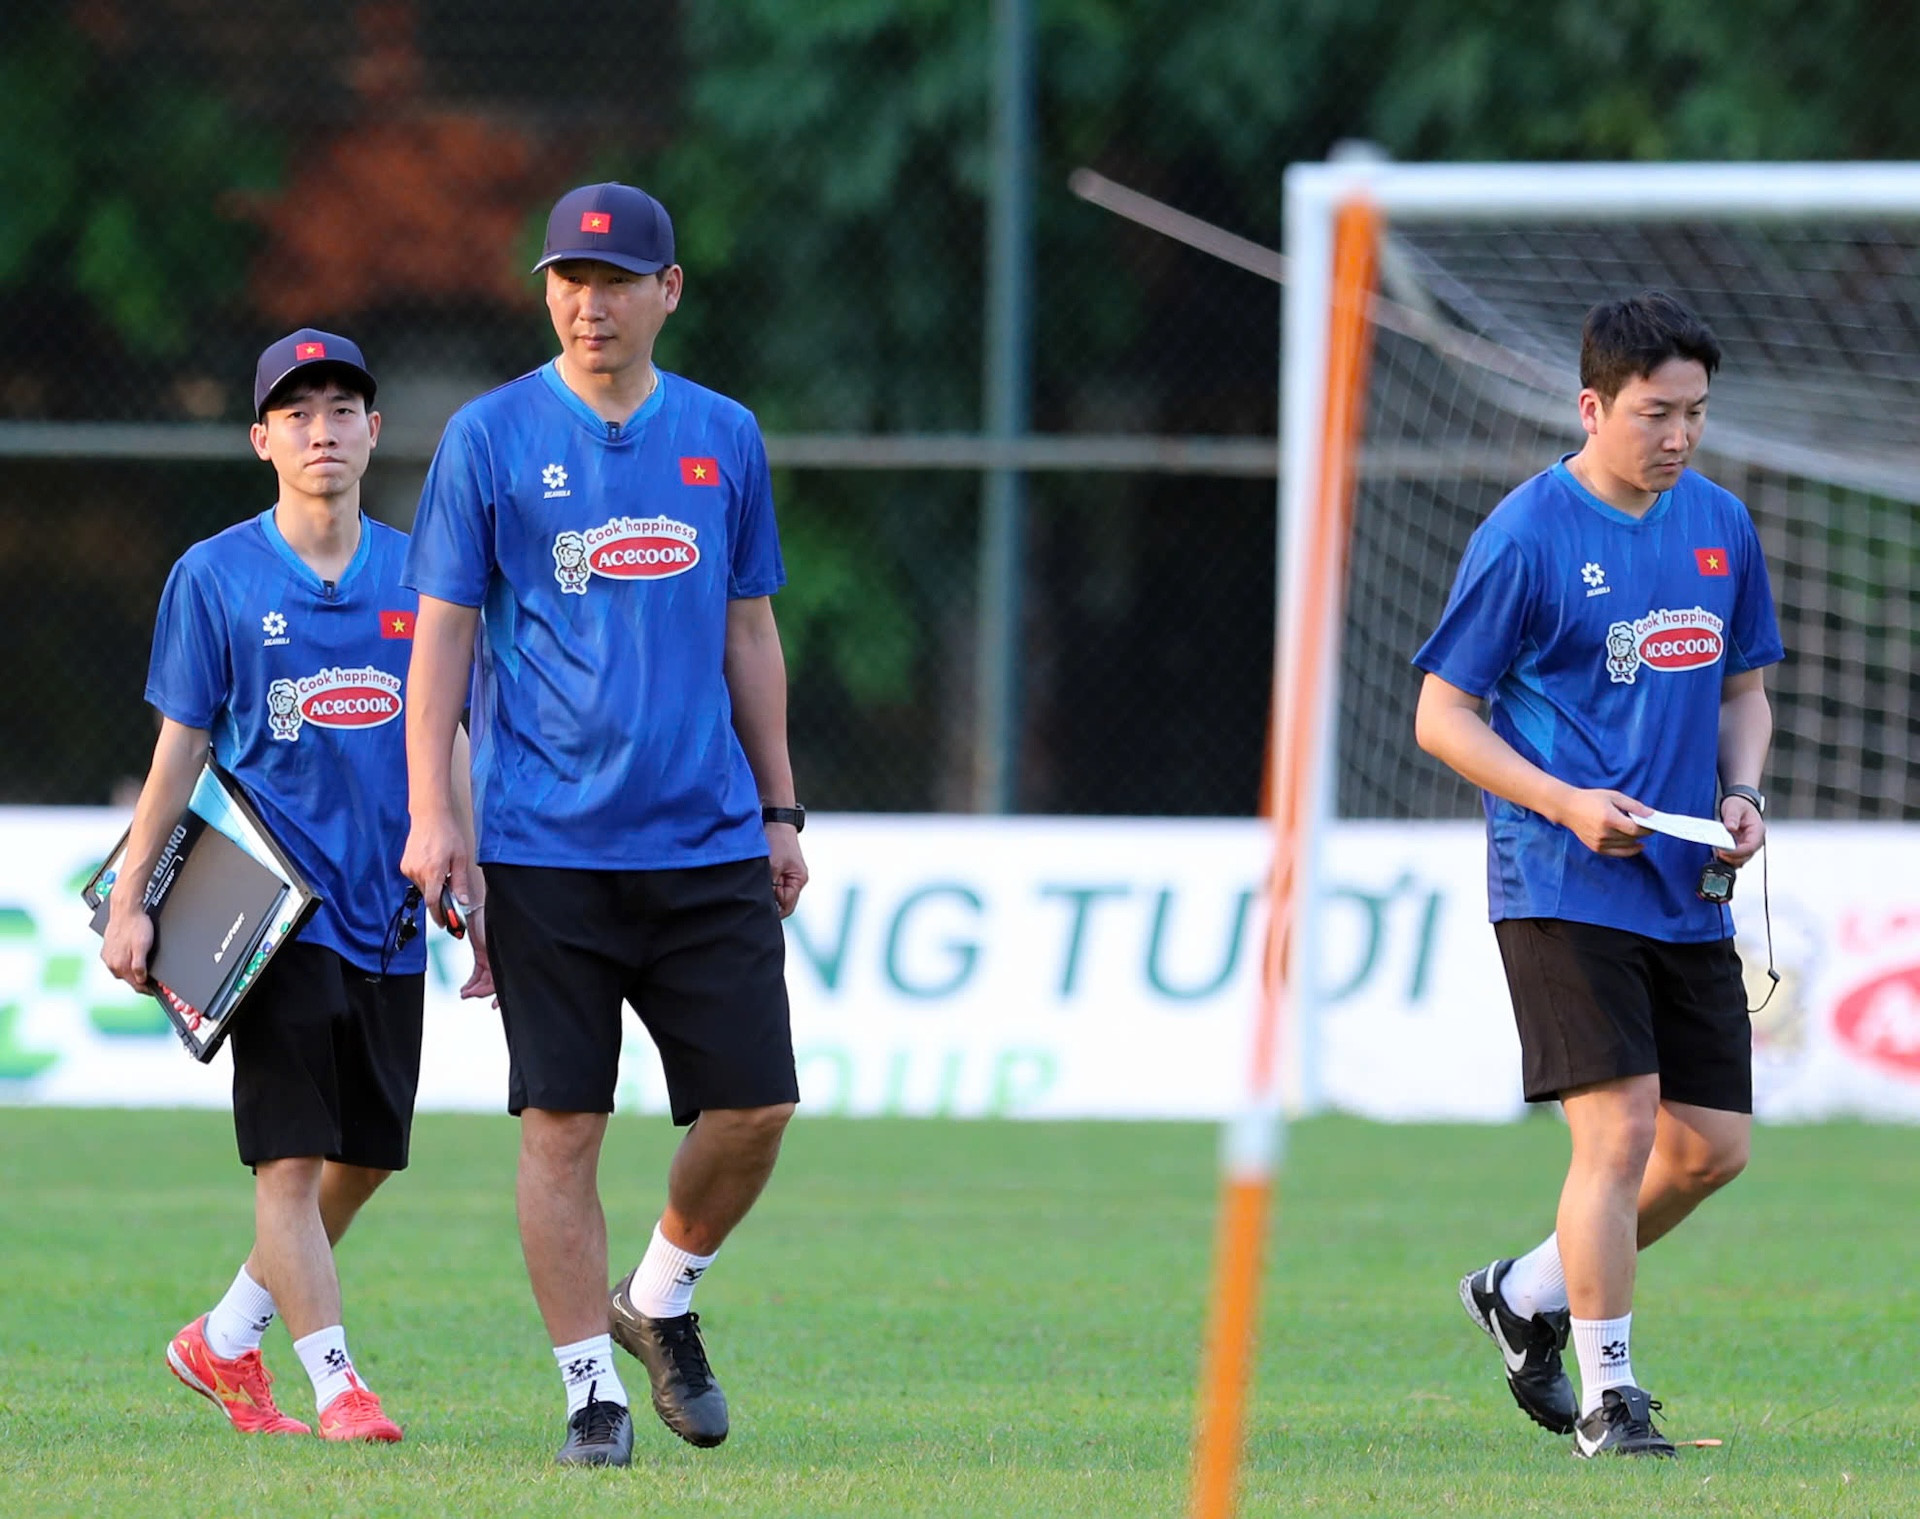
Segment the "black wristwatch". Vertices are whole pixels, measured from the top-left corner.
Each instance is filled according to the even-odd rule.
[[[1729,797],[1739,797],[1751,803],[1763,816],[1766,810],[1766,801],[1764,795],[1756,789],[1749,786],[1736,784],[1722,786],[1722,799]]]
[[[804,806],[797,803],[790,806],[762,805],[762,823],[777,823],[791,825],[797,833],[804,830],[806,814]]]

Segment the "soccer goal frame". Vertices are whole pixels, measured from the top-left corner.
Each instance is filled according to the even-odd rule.
[[[1450,344],[1455,355],[1539,387],[1542,370],[1519,374],[1529,361],[1381,297],[1376,287],[1385,234],[1392,228],[1439,221],[1683,223],[1715,220],[1920,219],[1920,164],[1404,164],[1367,160],[1293,165],[1285,174],[1280,479],[1274,681],[1265,793],[1273,828],[1267,941],[1242,1104],[1225,1128],[1217,1263],[1196,1430],[1192,1512],[1203,1519],[1220,1519],[1234,1510],[1270,1196],[1284,1142],[1284,1112],[1315,1110],[1315,919],[1322,849],[1333,806],[1341,649],[1359,455],[1376,326]]]
[[[1284,176],[1284,226],[1289,272],[1283,307],[1281,366],[1281,449],[1273,722],[1266,781],[1275,825],[1275,850],[1292,856],[1269,901],[1281,979],[1271,1016],[1292,1034],[1285,1060],[1288,1105],[1303,1111],[1318,1106],[1312,1055],[1313,911],[1325,822],[1332,817],[1338,669],[1355,473],[1375,324],[1417,329],[1426,318],[1383,300],[1373,288],[1381,237],[1397,225],[1446,220],[1633,222],[1895,217],[1920,218],[1920,163],[1692,164],[1413,164],[1340,162],[1293,165]],[[1367,282],[1357,295],[1341,281],[1363,271]]]

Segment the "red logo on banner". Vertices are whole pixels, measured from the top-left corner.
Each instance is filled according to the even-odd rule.
[[[306,361],[326,358],[326,351],[324,343],[318,342],[307,342],[296,345],[296,361]]]
[[[716,458],[682,457],[679,461],[683,483],[688,485],[705,486],[716,486],[721,482]]]
[[[1728,558],[1725,548],[1696,548],[1694,551],[1699,572],[1703,576],[1723,577],[1729,575]]]
[[[1840,1042],[1858,1056],[1892,1074],[1910,1078],[1920,1077],[1920,966],[1911,966],[1883,974],[1859,986],[1843,997],[1833,1013],[1833,1029]]]
[[[611,231],[611,220],[610,213],[599,211],[589,211],[582,214],[579,230],[586,233],[605,234]]]
[[[381,635],[383,639],[412,639],[414,632],[414,612],[396,610],[380,612]]]

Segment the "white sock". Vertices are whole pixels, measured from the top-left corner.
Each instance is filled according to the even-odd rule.
[[[258,1349],[277,1312],[272,1295],[252,1278],[243,1264],[223,1298],[207,1315],[204,1330],[208,1345],[214,1355],[223,1359],[232,1359]]]
[[[1523,1319],[1531,1318],[1538,1313],[1564,1311],[1568,1306],[1564,1269],[1559,1254],[1556,1231],[1531,1251],[1516,1260],[1502,1279],[1500,1293],[1508,1308]]]
[[[569,1419],[586,1404],[590,1396],[599,1402],[629,1405],[629,1398],[614,1366],[610,1334],[603,1334],[572,1344],[554,1348],[554,1355],[562,1376],[568,1400],[567,1414]]]
[[[1631,1317],[1631,1313],[1619,1318],[1599,1320],[1571,1319],[1572,1335],[1582,1379],[1582,1417],[1600,1405],[1603,1392],[1609,1388],[1636,1385],[1630,1359],[1630,1333]]]
[[[650,1244],[632,1279],[629,1289],[630,1300],[637,1311],[650,1318],[671,1318],[689,1313],[695,1287],[716,1256],[698,1256],[680,1249],[666,1240],[656,1223]]]
[[[348,1351],[343,1327],[335,1324],[295,1341],[294,1348],[309,1376],[314,1389],[316,1409],[322,1412],[343,1392],[366,1385],[358,1378]]]

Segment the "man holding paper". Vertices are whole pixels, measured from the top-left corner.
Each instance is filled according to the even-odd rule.
[[[1721,350],[1709,328],[1669,296],[1650,292],[1595,307],[1584,324],[1578,408],[1586,445],[1511,493],[1473,535],[1439,626],[1414,660],[1426,672],[1415,725],[1419,744],[1483,790],[1489,822],[1489,904],[1515,1007],[1527,1100],[1562,1102],[1573,1146],[1554,1233],[1524,1257],[1499,1259],[1460,1282],[1463,1306],[1500,1348],[1515,1401],[1543,1428],[1573,1435],[1576,1455],[1673,1455],[1631,1366],[1630,1331],[1636,1256],[1745,1167],[1752,1118],[1751,1029],[1729,914],[1703,872],[1713,859],[1738,868],[1764,841],[1760,776],[1772,729],[1761,669],[1783,657],[1764,558],[1747,509],[1735,497],[1689,469]],[[1560,1356],[1571,1333],[1582,1376],[1577,1401]]]
[[[262,970],[232,1028],[234,1119],[241,1160],[255,1171],[256,1232],[252,1249],[222,1301],[173,1337],[166,1357],[181,1382],[215,1402],[241,1432],[305,1435],[310,1427],[278,1410],[258,1347],[275,1314],[284,1318],[314,1389],[319,1434],[325,1439],[397,1442],[403,1434],[362,1379],[346,1344],[333,1248],[367,1198],[405,1164],[420,1063],[425,949],[419,937],[419,900],[395,866],[409,827],[401,704],[417,598],[400,583],[407,536],[362,515],[359,488],[379,433],[374,380],[357,345],[339,336],[305,328],[267,347],[257,363],[251,443],[279,477],[276,505],[191,548],[172,569],[159,608],[146,697],[161,715],[161,732],[126,843],[123,883],[147,881],[209,753],[232,775],[281,848],[322,897],[315,916]],[[144,992],[155,932],[138,889],[113,892],[102,958],[115,975]],[[478,934],[474,974],[463,994],[489,994],[491,983]]]

